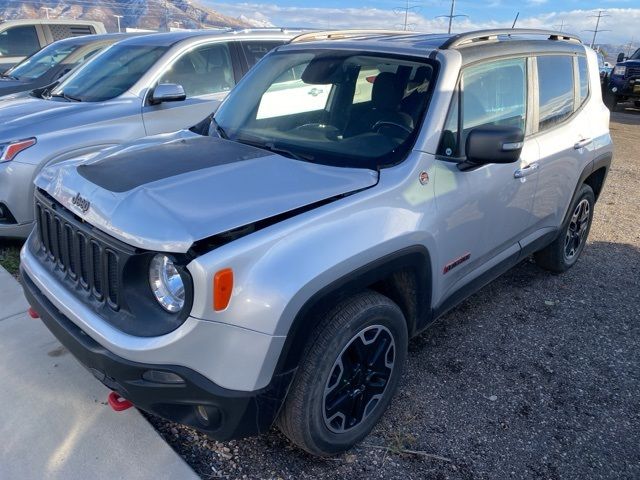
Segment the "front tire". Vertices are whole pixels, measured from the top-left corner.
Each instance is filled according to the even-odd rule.
[[[388,298],[375,292],[367,291],[347,299],[326,314],[314,332],[312,343],[308,346],[277,422],[280,429],[294,444],[312,454],[320,456],[330,456],[347,450],[365,437],[373,428],[388,406],[397,388],[407,355],[408,334],[406,321],[399,307]]]
[[[557,273],[561,273],[572,267],[577,261],[584,249],[591,226],[595,202],[595,194],[589,185],[583,184],[576,199],[572,204],[564,223],[560,234],[554,242],[538,252],[534,254],[535,261],[542,268]]]

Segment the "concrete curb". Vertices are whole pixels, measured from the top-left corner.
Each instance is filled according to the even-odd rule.
[[[25,312],[28,307],[20,286],[13,277],[0,267],[0,377],[2,381],[0,394],[0,478],[82,479],[87,478],[110,479],[193,479],[198,478],[188,465],[171,448],[137,410],[133,409],[120,413],[115,412],[105,403],[109,390],[101,384],[66,351],[40,321],[29,318]]]

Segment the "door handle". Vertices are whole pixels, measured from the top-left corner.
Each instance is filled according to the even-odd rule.
[[[514,174],[514,178],[518,179],[523,178],[534,173],[538,170],[539,166],[539,162],[535,162],[515,171]]]
[[[590,138],[586,138],[584,139],[583,139],[574,144],[574,149],[578,150],[587,146],[591,144],[594,141]]]

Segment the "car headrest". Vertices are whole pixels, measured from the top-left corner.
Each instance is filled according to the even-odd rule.
[[[374,82],[372,90],[372,102],[375,108],[386,110],[398,110],[404,93],[404,89],[400,82],[398,77],[396,74],[389,72],[383,72],[378,74]]]

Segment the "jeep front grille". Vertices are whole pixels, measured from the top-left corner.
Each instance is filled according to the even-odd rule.
[[[41,192],[36,193],[36,217],[39,237],[46,260],[52,266],[65,274],[65,279],[79,286],[96,300],[107,305],[114,310],[120,309],[120,283],[122,264],[128,255],[123,254],[95,234],[92,228],[59,204],[49,199]]]

